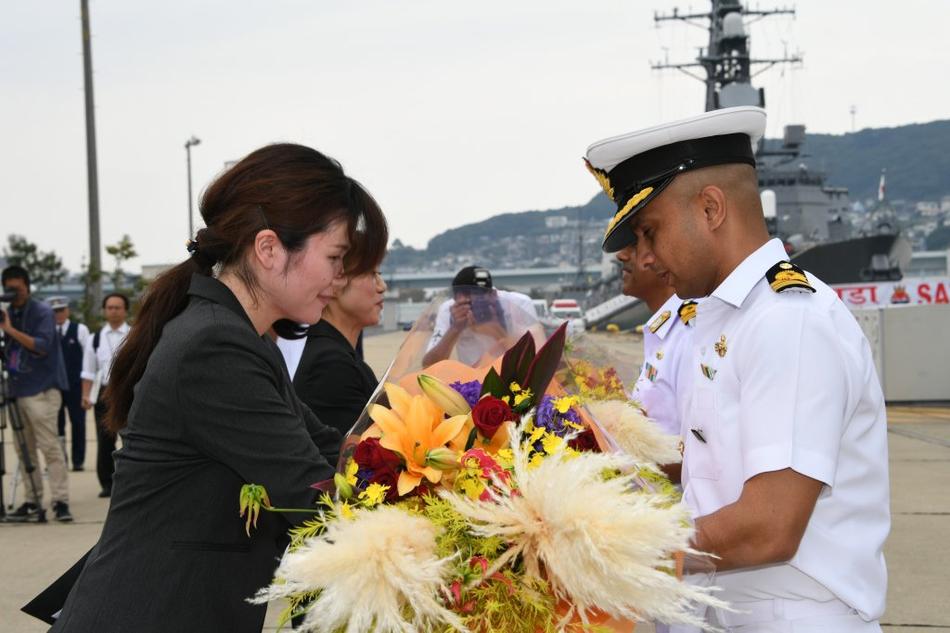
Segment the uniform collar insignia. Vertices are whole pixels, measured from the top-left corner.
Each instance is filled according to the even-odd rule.
[[[786,261],[780,261],[773,266],[767,271],[765,276],[770,286],[775,292],[780,293],[792,290],[815,293],[815,288],[810,284],[806,275],[802,269],[791,263]]]
[[[721,335],[719,340],[714,344],[714,349],[720,358],[724,358],[727,352],[727,348],[726,339],[725,335]]]
[[[678,315],[680,319],[685,325],[689,325],[692,319],[696,316],[697,310],[697,302],[692,300],[685,300],[678,309]]]
[[[648,327],[651,332],[655,334],[671,316],[671,310],[665,310],[650,323]]]

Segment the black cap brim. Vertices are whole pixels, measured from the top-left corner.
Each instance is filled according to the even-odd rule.
[[[607,253],[615,253],[636,242],[636,237],[631,220],[635,214],[644,208],[666,188],[675,178],[675,174],[651,185],[652,190],[645,196],[629,209],[623,209],[617,212],[609,225],[602,244],[602,250]]]

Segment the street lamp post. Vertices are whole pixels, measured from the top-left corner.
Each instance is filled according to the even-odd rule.
[[[187,162],[188,213],[188,239],[194,238],[193,221],[193,207],[192,184],[191,159],[191,147],[200,144],[200,139],[193,135],[186,141],[184,146],[186,150]]]

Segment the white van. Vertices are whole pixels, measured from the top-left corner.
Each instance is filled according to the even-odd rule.
[[[568,335],[571,336],[583,332],[586,328],[586,323],[583,317],[583,312],[576,300],[570,299],[556,299],[551,303],[548,313],[549,315],[548,322],[556,327],[565,321],[568,321]]]

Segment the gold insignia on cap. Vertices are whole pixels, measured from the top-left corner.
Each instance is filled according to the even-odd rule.
[[[590,163],[588,159],[584,158],[585,165],[589,172],[593,175],[600,185],[607,196],[613,201],[614,199],[614,189],[610,182],[609,177],[606,171],[595,167]]]
[[[801,268],[787,261],[781,261],[768,270],[765,276],[770,286],[774,291],[779,293],[791,290],[797,290],[813,293],[817,291],[811,285],[805,273]]]
[[[659,315],[649,324],[648,328],[652,333],[656,333],[670,317],[672,313],[668,310],[665,310]]]
[[[720,336],[720,338],[714,345],[714,349],[721,359],[726,356],[727,351],[727,347],[726,338],[724,334]]]
[[[697,302],[692,300],[687,300],[682,303],[678,310],[678,316],[684,324],[688,325],[692,319],[696,316],[697,310]]]
[[[610,222],[605,233],[605,237],[610,234],[613,229],[626,218],[630,211],[639,203],[653,192],[654,187],[646,187],[630,198],[627,202],[615,215]]]

